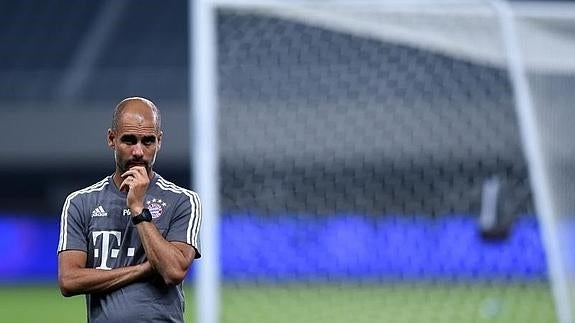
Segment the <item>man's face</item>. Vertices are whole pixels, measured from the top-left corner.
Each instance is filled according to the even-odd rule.
[[[158,150],[160,149],[162,132],[156,129],[154,116],[150,109],[131,109],[127,107],[120,118],[117,130],[109,130],[108,135],[108,145],[114,149],[116,168],[121,174],[128,170],[134,166],[144,166],[150,175]]]

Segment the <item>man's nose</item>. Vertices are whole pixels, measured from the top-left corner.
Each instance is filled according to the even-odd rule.
[[[142,157],[143,155],[143,148],[141,143],[137,143],[137,144],[133,146],[132,153],[133,156]]]

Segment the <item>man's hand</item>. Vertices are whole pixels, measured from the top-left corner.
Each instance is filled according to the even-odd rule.
[[[149,177],[145,167],[141,166],[134,166],[120,176],[124,179],[120,186],[120,190],[128,190],[127,199],[127,206],[130,210],[133,216],[140,214],[144,207],[145,194],[149,184]]]

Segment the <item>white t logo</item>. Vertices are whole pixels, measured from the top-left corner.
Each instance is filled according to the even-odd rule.
[[[95,248],[94,251],[94,257],[99,259],[100,255],[100,249],[101,251],[101,261],[100,266],[96,267],[98,269],[110,270],[111,268],[107,266],[107,262],[109,258],[116,258],[118,255],[119,249],[114,248],[110,248],[110,238],[111,236],[115,237],[118,247],[121,241],[121,231],[93,231],[92,235],[94,246],[97,247],[96,242],[98,237],[102,235],[102,240],[101,249]]]

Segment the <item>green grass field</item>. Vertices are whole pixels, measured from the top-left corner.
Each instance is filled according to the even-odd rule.
[[[306,284],[267,285],[233,284],[226,285],[222,291],[222,322],[236,323],[275,322],[326,322],[333,323],[390,322],[394,323],[435,322],[499,322],[542,323],[555,322],[553,302],[548,286],[542,283],[529,284],[390,284],[366,285]],[[53,322],[68,323],[85,322],[84,297],[63,298],[55,286],[39,286],[11,287],[1,286],[0,291],[0,316],[3,322]],[[190,289],[187,293],[188,303],[187,322],[195,322],[193,293]]]

